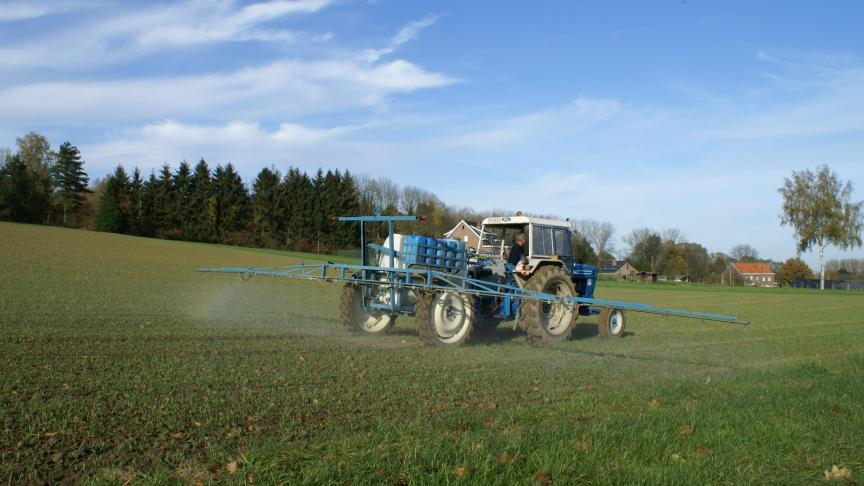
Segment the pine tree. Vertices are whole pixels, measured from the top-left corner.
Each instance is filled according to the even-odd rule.
[[[42,221],[43,213],[42,197],[38,192],[31,173],[22,159],[17,155],[8,156],[0,169],[0,219],[4,219],[17,222],[38,223]]]
[[[209,168],[205,160],[201,159],[196,166],[192,175],[189,199],[186,209],[188,218],[182,229],[184,239],[195,241],[207,242],[212,241],[215,232],[212,224],[215,217],[215,208],[211,199],[212,194],[210,172]]]
[[[319,168],[312,180],[313,198],[312,224],[311,228],[313,232],[316,253],[321,253],[322,237],[322,231],[324,231],[326,237],[327,210],[328,200],[327,202],[328,192],[328,178],[331,173],[328,170],[328,176],[325,176],[323,170]]]
[[[212,195],[213,204],[209,216],[211,225],[214,229],[214,234],[217,241],[223,241],[223,237],[225,232],[224,227],[224,221],[226,209],[225,191],[226,191],[225,171],[221,165],[217,165],[212,178],[213,196]]]
[[[83,163],[79,149],[67,141],[60,146],[53,170],[54,183],[58,202],[62,209],[62,223],[67,225],[67,219],[70,213],[74,213],[82,206],[85,194],[91,191],[87,188],[89,179],[83,168]]]
[[[217,214],[217,221],[216,225],[220,240],[228,242],[235,242],[238,234],[244,230],[247,225],[249,214],[249,197],[248,192],[239,175],[229,162],[224,168],[218,165],[214,179]]]
[[[152,171],[147,181],[143,182],[141,189],[140,204],[140,219],[138,233],[142,236],[152,237],[155,233],[157,219],[156,212],[156,192],[159,186],[159,181],[156,176],[155,172]]]
[[[180,237],[183,233],[185,228],[190,221],[189,207],[192,195],[193,186],[191,169],[187,161],[181,162],[175,175],[173,176],[172,189],[171,207],[170,211],[174,220],[173,228],[179,232],[175,237]]]
[[[253,185],[252,208],[254,235],[257,242],[265,246],[280,246],[284,240],[280,231],[279,224],[281,213],[279,208],[280,176],[278,171],[265,168],[259,172]]]
[[[143,220],[142,201],[143,181],[141,177],[140,170],[136,167],[134,170],[132,179],[128,187],[129,209],[129,230],[131,234],[140,235],[142,231]]]
[[[96,218],[96,227],[98,231],[121,233],[125,232],[127,227],[127,218],[122,208],[121,198],[121,194],[124,189],[123,185],[123,181],[115,176],[111,176],[107,180],[102,195]]]
[[[122,165],[118,165],[115,170],[114,174],[112,176],[115,181],[116,187],[116,191],[115,193],[118,206],[122,213],[128,229],[128,223],[131,218],[132,214],[131,187],[132,184],[127,173]]]
[[[176,210],[176,206],[177,190],[175,192],[174,179],[169,165],[165,164],[161,168],[157,182],[153,189],[153,206],[152,213],[158,233],[163,237],[177,232],[180,225],[179,215]]]
[[[316,196],[312,181],[307,174],[301,172],[295,168],[290,168],[281,187],[279,199],[285,231],[285,243],[289,248],[297,250],[306,250],[314,246],[310,242],[315,233],[313,212],[316,204],[315,200]]]
[[[358,191],[353,176],[347,171],[340,177],[339,198],[338,206],[341,215],[359,215],[361,206],[360,195]],[[353,248],[358,245],[359,223],[348,223],[340,222],[337,227],[338,235],[337,243],[339,248]]]

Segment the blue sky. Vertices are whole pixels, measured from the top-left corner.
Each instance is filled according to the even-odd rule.
[[[47,135],[55,147],[67,139],[81,148],[91,176],[103,176],[119,163],[149,171],[168,161],[174,168],[181,159],[235,164],[248,181],[263,167],[340,168],[424,187],[451,204],[485,208],[501,207],[611,221],[621,236],[635,227],[677,228],[712,251],[727,251],[737,243],[749,243],[767,258],[784,259],[796,253],[790,229],[779,226],[780,198],[776,190],[791,171],[826,163],[855,185],[858,200],[864,193],[864,2],[711,2],[696,0],[637,2],[438,2],[319,0],[245,2],[209,0],[169,3],[86,0],[78,2],[0,2],[0,146],[14,146],[15,137],[34,129]],[[852,252],[829,251],[829,257],[864,256],[860,249]]]

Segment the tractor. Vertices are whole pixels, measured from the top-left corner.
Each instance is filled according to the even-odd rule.
[[[494,329],[503,321],[514,320],[514,326],[526,331],[529,340],[543,342],[563,341],[569,338],[579,315],[600,314],[599,334],[604,337],[624,335],[625,313],[620,309],[598,309],[571,301],[570,297],[593,298],[598,271],[594,266],[577,263],[572,255],[570,226],[567,221],[530,217],[518,212],[512,217],[493,217],[482,220],[480,245],[466,250],[463,264],[459,261],[449,268],[438,260],[419,261],[406,259],[405,243],[411,236],[393,234],[393,253],[390,249],[390,237],[381,245],[368,245],[378,252],[378,268],[434,268],[466,277],[472,281],[494,284],[500,291],[496,293],[474,293],[467,291],[423,288],[427,279],[421,274],[412,276],[415,287],[403,286],[397,291],[387,283],[386,270],[380,272],[381,284],[359,285],[349,281],[343,288],[341,311],[341,320],[346,329],[366,333],[384,332],[393,325],[398,314],[414,314],[419,336],[428,344],[462,344],[468,341],[472,332]],[[508,272],[505,263],[516,234],[521,232],[527,236],[526,261]],[[530,292],[555,296],[555,301],[525,299],[523,295]],[[391,297],[397,305],[399,312],[388,312]]]
[[[419,336],[429,345],[458,345],[466,343],[474,330],[495,329],[502,321],[513,320],[515,326],[525,331],[530,341],[549,343],[569,339],[578,316],[598,315],[598,332],[602,337],[623,336],[626,322],[625,311],[629,311],[741,324],[748,324],[734,316],[661,308],[636,303],[596,299],[594,294],[598,273],[598,268],[575,261],[571,249],[571,229],[567,221],[525,216],[517,212],[514,216],[486,218],[482,223],[480,241],[476,248],[466,248],[465,242],[394,233],[395,222],[424,219],[416,216],[341,216],[334,220],[360,223],[361,264],[318,263],[266,268],[230,267],[197,269],[203,272],[238,273],[247,280],[256,275],[344,282],[340,304],[340,318],[343,328],[354,334],[381,334],[391,328],[399,315],[414,316]],[[389,235],[382,245],[365,242],[365,224],[386,223],[389,227]],[[524,260],[511,267],[505,264],[518,232],[526,236]]]

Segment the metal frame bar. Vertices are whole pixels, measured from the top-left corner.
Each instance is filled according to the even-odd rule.
[[[464,272],[450,273],[427,268],[395,268],[397,251],[394,247],[394,223],[401,221],[418,221],[426,218],[415,216],[386,216],[378,214],[373,216],[353,216],[331,217],[331,221],[360,222],[361,265],[337,264],[333,263],[259,268],[229,267],[217,268],[198,268],[198,272],[239,273],[246,280],[257,275],[316,280],[347,281],[387,287],[390,295],[389,304],[373,303],[374,307],[389,310],[395,313],[404,313],[397,291],[406,288],[464,292],[477,296],[485,296],[550,303],[558,302],[570,308],[584,305],[593,308],[610,308],[662,315],[741,324],[750,324],[733,316],[695,312],[651,306],[643,304],[581,297],[571,297],[560,299],[553,295],[508,285],[468,278]],[[387,222],[389,232],[389,248],[380,247],[389,257],[389,267],[369,266],[365,237],[365,224],[369,222]]]
[[[349,281],[374,285],[385,285],[389,287],[391,298],[390,311],[402,312],[401,306],[395,299],[396,289],[409,288],[465,292],[476,296],[505,297],[526,301],[536,301],[549,303],[558,302],[568,306],[584,305],[596,308],[612,308],[636,312],[739,324],[750,324],[733,316],[719,314],[695,312],[620,301],[580,297],[571,297],[560,299],[554,295],[530,290],[508,285],[468,278],[462,275],[421,268],[402,268],[326,263],[262,268],[228,267],[195,269],[200,272],[239,273],[246,279],[256,276],[268,276],[303,279],[335,281]]]

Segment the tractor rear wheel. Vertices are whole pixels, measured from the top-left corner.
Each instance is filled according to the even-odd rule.
[[[626,322],[626,315],[624,310],[605,308],[600,311],[598,318],[598,331],[600,336],[604,338],[615,337],[622,337],[624,334]]]
[[[471,295],[450,291],[438,291],[436,292],[421,292],[418,297],[415,309],[418,332],[421,339],[428,345],[460,345],[467,342],[474,327],[476,319],[474,308],[474,300]]]
[[[343,328],[351,334],[364,333],[373,334],[386,332],[395,323],[396,317],[383,311],[368,310],[367,305],[371,299],[370,293],[374,290],[372,285],[365,284],[347,283],[343,288],[340,305],[340,315]]]
[[[569,338],[578,313],[578,305],[569,307],[559,302],[550,303],[537,301],[523,300],[520,306],[519,315],[526,330],[529,341],[552,342],[563,341]],[[529,279],[525,288],[529,290],[556,295],[559,299],[577,296],[569,274],[562,267],[550,265],[539,268]]]

